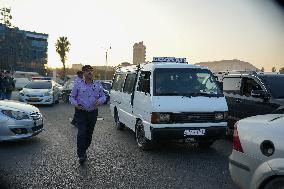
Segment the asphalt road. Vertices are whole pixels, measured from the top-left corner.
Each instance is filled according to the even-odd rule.
[[[93,142],[88,151],[88,160],[84,166],[80,166],[76,154],[76,133],[77,129],[70,124],[74,110],[71,105],[62,102],[53,107],[43,106],[39,106],[40,110],[43,114],[45,123],[44,125],[45,131],[33,138],[27,140],[14,142],[0,142],[0,177],[1,187],[12,188],[191,188],[202,189],[200,188],[233,189],[238,187],[231,180],[228,168],[228,157],[231,152],[231,142],[227,140],[216,141],[210,149],[204,150],[190,144],[175,143],[161,144],[153,150],[145,152],[138,149],[135,142],[134,135],[130,130],[119,131],[115,129],[113,120],[110,114],[108,105],[102,106],[99,110],[99,115],[104,120],[98,120],[93,137]]]

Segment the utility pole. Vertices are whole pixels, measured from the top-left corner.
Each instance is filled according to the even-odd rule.
[[[106,63],[105,67],[104,80],[106,80],[107,66],[108,50],[112,49],[110,48],[112,47],[105,48],[106,52],[105,51],[106,55]]]

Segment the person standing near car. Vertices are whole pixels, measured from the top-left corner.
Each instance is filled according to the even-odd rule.
[[[2,74],[4,74],[1,70],[0,73],[0,99],[4,99],[4,75]]]
[[[73,87],[69,99],[72,105],[74,105],[77,110],[77,125],[78,129],[77,138],[77,154],[79,158],[79,163],[82,164],[86,161],[87,157],[86,152],[92,141],[92,136],[94,128],[96,123],[98,112],[98,106],[103,104],[106,99],[105,95],[103,91],[103,88],[100,82],[95,82],[93,79],[93,69],[90,65],[86,65],[82,67],[84,77],[84,80]]]
[[[83,80],[83,73],[82,71],[78,71],[77,74],[77,75],[74,81],[74,86],[81,83]],[[71,123],[73,125],[76,127],[77,127],[77,115],[78,113],[76,108],[75,107],[75,112],[72,120]]]
[[[6,71],[5,73],[4,82],[3,80],[4,90],[4,99],[8,99],[9,100],[11,99],[12,91],[13,91],[15,87],[14,79],[15,78],[11,77],[11,75],[10,71]]]

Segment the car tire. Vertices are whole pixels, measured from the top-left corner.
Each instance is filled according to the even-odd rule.
[[[270,181],[265,185],[264,189],[282,189],[284,186],[284,177],[277,177],[275,178]]]
[[[212,140],[206,140],[204,141],[199,141],[198,143],[199,147],[205,149],[210,148],[210,146],[215,142]]]
[[[150,150],[152,148],[152,144],[150,140],[148,140],[145,136],[144,126],[142,120],[138,120],[135,127],[135,134],[136,142],[138,146],[139,149],[144,150]]]
[[[125,125],[119,121],[119,118],[117,110],[115,108],[114,120],[115,118],[115,123],[117,130],[123,130],[125,127]]]

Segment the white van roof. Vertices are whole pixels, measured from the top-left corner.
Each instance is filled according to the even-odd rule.
[[[140,69],[146,71],[152,71],[157,68],[185,68],[200,69],[204,69],[208,70],[208,68],[203,66],[189,64],[186,62],[181,62],[165,61],[168,59],[165,58],[172,58],[169,60],[173,60],[174,57],[159,57],[161,61],[156,61],[155,60],[157,60],[157,56],[153,58],[154,61],[153,62],[145,63],[140,64]],[[120,68],[117,69],[116,73],[135,72],[137,71],[138,67],[138,65],[133,65],[129,66]],[[182,58],[183,61],[186,58]],[[166,60],[164,61],[161,60]],[[179,58],[178,60],[180,60]],[[163,58],[165,59],[162,59]]]

